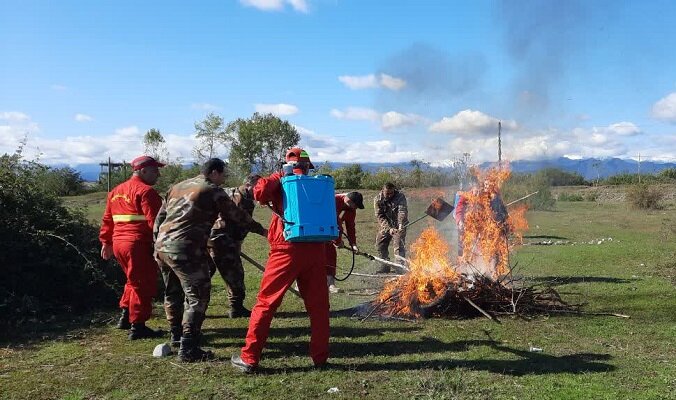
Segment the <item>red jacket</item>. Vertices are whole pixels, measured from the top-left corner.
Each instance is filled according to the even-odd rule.
[[[290,242],[286,241],[283,235],[284,228],[283,223],[277,214],[283,215],[283,203],[281,179],[283,176],[280,172],[276,172],[267,177],[259,179],[253,190],[254,199],[263,205],[272,204],[273,213],[268,230],[268,239],[271,249],[289,249],[293,248],[302,249],[306,251],[315,250],[320,251],[323,255],[324,249],[324,242]]]
[[[348,239],[350,245],[356,245],[356,230],[355,226],[356,210],[347,206],[344,200],[346,196],[345,194],[335,194],[336,211],[338,219],[338,224],[341,234],[337,241],[342,241],[343,223],[344,223]]]
[[[108,195],[106,207],[102,220],[99,238],[102,244],[110,244],[114,241],[136,241],[152,243],[153,239],[152,231],[155,219],[162,204],[161,198],[152,186],[147,184],[137,176],[133,176],[113,189]]]

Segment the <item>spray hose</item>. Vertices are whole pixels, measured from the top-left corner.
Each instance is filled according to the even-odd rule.
[[[352,254],[352,262],[350,270],[344,278],[341,278],[335,277],[336,282],[337,281],[342,281],[340,282],[347,280],[351,275],[355,267],[355,261],[356,253],[354,249],[350,248],[350,250]],[[348,243],[349,243],[349,239],[345,233],[341,231],[341,235],[346,236],[344,237],[348,239]]]

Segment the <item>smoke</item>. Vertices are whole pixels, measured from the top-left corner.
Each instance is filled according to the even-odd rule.
[[[497,9],[496,18],[503,35],[506,52],[513,63],[516,71],[510,90],[522,118],[545,112],[557,100],[561,100],[565,95],[559,91],[571,64],[577,61],[575,56],[585,44],[585,34],[591,10],[588,2],[574,0],[558,1],[524,0],[517,2],[502,0]]]
[[[405,81],[405,86],[395,94],[387,93],[388,99],[395,96],[408,102],[440,102],[460,97],[477,88],[481,85],[486,67],[485,59],[480,53],[453,55],[425,44],[419,43],[411,46],[396,54],[386,61],[382,68],[382,72],[401,79]]]

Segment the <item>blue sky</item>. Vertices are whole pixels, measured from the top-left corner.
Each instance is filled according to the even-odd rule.
[[[28,134],[27,155],[49,163],[91,163],[107,159],[130,160],[143,151],[142,136],[150,128],[159,129],[167,140],[170,157],[190,160],[195,122],[214,111],[227,121],[250,116],[255,111],[270,111],[290,121],[301,133],[303,143],[315,160],[351,162],[423,160],[437,164],[447,163],[469,151],[476,162],[496,160],[497,120],[503,123],[503,157],[513,160],[559,157],[616,157],[676,161],[676,3],[671,1],[449,1],[233,0],[191,2],[155,1],[0,1],[0,152],[13,152],[22,136]]]

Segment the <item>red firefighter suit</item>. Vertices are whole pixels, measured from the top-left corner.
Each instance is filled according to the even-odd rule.
[[[333,242],[326,243],[326,247],[327,275],[335,277],[336,273],[337,255],[336,247],[333,245],[340,245],[343,241],[343,224],[344,224],[350,246],[356,245],[356,230],[355,225],[356,213],[356,209],[349,207],[345,202],[346,194],[336,194],[335,197],[336,211],[338,219],[338,225],[340,232],[340,237]]]
[[[321,365],[326,362],[329,352],[329,300],[326,282],[325,255],[325,242],[309,243],[294,243],[286,241],[283,236],[283,224],[280,218],[273,214],[268,232],[268,239],[270,246],[269,256],[262,279],[256,303],[252,310],[245,344],[241,351],[241,360],[253,366],[257,366],[261,357],[262,350],[268,338],[270,325],[274,314],[280,304],[287,289],[296,281],[310,319],[311,325],[310,355],[315,365]],[[254,199],[265,205],[271,202],[273,211],[281,215],[283,213],[282,202],[281,173],[275,173],[266,178],[261,178],[253,189]]]
[[[153,238],[152,231],[154,222],[162,203],[161,197],[154,189],[140,178],[134,175],[130,179],[115,187],[108,195],[106,208],[103,216],[99,239],[103,245],[112,243],[114,256],[121,266],[127,278],[123,293],[119,303],[120,308],[129,308],[129,319],[132,324],[145,322],[150,318],[152,307],[152,298],[156,295],[158,267],[153,257]]]

